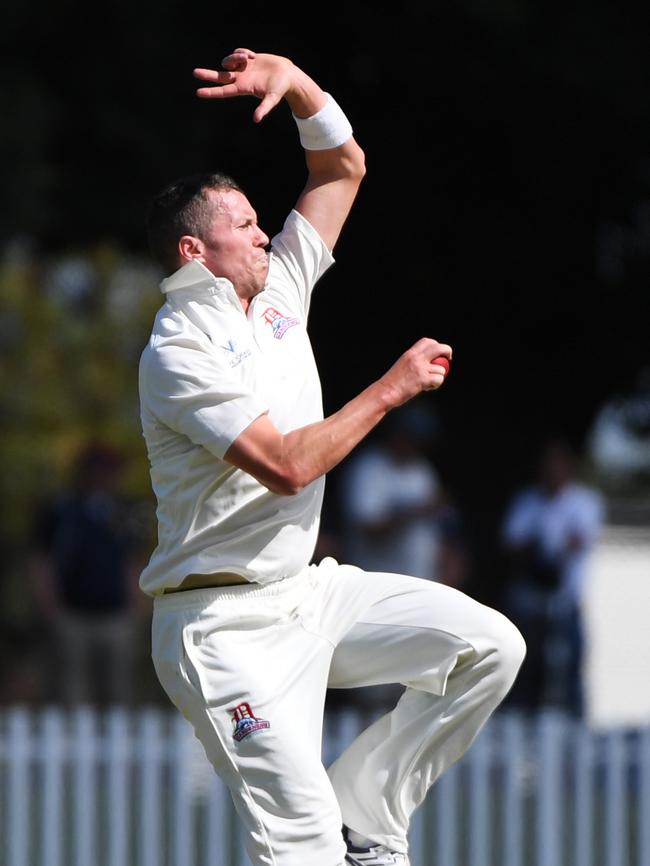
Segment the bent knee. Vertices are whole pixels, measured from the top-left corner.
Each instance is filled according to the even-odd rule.
[[[508,618],[501,614],[497,614],[497,618],[492,636],[492,647],[491,658],[501,686],[506,692],[513,684],[526,655],[526,643],[520,631]]]

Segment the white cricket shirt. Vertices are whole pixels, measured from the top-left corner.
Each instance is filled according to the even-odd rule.
[[[189,262],[160,284],[167,299],[156,316],[150,339],[141,356],[139,382],[142,426],[149,459],[152,484],[157,500],[158,544],[140,578],[140,589],[152,596],[179,585],[188,574],[237,573],[251,581],[264,584],[297,574],[311,559],[317,538],[325,478],[318,478],[293,497],[273,494],[252,476],[222,460],[233,440],[254,420],[265,412],[282,434],[323,419],[320,381],[306,327],[311,289],[334,260],[315,229],[296,211],[291,212],[281,232],[272,239],[267,282],[262,292],[253,299],[246,315],[230,280],[216,277],[198,261]]]

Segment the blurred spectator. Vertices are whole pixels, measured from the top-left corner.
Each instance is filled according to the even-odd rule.
[[[503,543],[508,559],[510,580],[506,596],[505,612],[521,630],[527,643],[527,656],[509,697],[510,703],[532,712],[547,703],[559,706],[576,716],[583,715],[582,670],[583,650],[582,597],[589,556],[597,540],[604,518],[603,500],[600,493],[576,480],[576,454],[570,445],[562,439],[552,439],[545,444],[539,459],[537,482],[517,492],[509,506],[503,527]]]
[[[650,366],[645,366],[639,371],[634,389],[606,402],[597,413],[589,438],[589,451],[596,473],[604,486],[613,491],[637,491],[650,492]]]
[[[142,603],[137,584],[140,568],[135,556],[136,543],[130,523],[130,505],[118,494],[123,460],[118,452],[102,444],[91,444],[80,454],[75,466],[73,482],[69,490],[39,505],[34,526],[32,568],[36,601],[43,619],[50,628],[56,647],[55,669],[51,680],[51,698],[69,703],[131,703],[133,696],[134,658],[138,632],[137,612]]]
[[[350,457],[342,475],[341,490],[345,559],[369,571],[396,572],[459,586],[465,578],[465,560],[459,514],[447,500],[429,454],[438,436],[437,418],[423,405],[412,404],[394,411],[384,422],[379,442],[362,447]]]
[[[53,261],[45,274],[44,285],[45,294],[55,302],[79,313],[86,310],[93,310],[98,296],[98,277],[97,272],[90,257],[83,252],[79,251]]]

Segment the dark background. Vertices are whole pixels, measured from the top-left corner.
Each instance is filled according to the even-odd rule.
[[[528,477],[541,439],[549,432],[567,433],[581,449],[597,408],[614,394],[631,389],[647,357],[647,279],[650,268],[650,124],[648,113],[650,7],[606,1],[556,4],[518,0],[391,4],[272,5],[147,2],[62,2],[55,6],[14,4],[5,9],[0,44],[3,58],[1,235],[5,240],[29,235],[43,257],[111,238],[133,253],[146,253],[143,218],[149,197],[172,178],[204,169],[227,170],[242,182],[268,234],[277,231],[304,182],[304,163],[287,107],[281,106],[259,126],[252,125],[252,100],[202,104],[194,96],[193,66],[213,66],[238,45],[289,56],[335,96],[348,115],[367,157],[368,174],[336,252],[337,264],[321,282],[312,308],[311,331],[323,379],[326,409],[330,413],[386,369],[413,341],[426,334],[454,345],[453,371],[443,391],[431,397],[445,429],[435,453],[436,464],[463,512],[478,552],[475,593],[489,597],[490,551],[502,509],[512,490]],[[336,528],[336,508],[329,504],[325,518]],[[329,503],[336,492],[337,472],[332,473]]]

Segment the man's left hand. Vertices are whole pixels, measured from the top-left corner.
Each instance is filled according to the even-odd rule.
[[[194,70],[194,76],[213,85],[197,88],[197,96],[207,99],[219,99],[240,96],[254,96],[262,101],[253,114],[254,121],[258,123],[276,106],[290,89],[297,69],[288,58],[270,54],[257,54],[250,49],[238,48],[222,60],[222,70],[215,70],[200,68]]]

